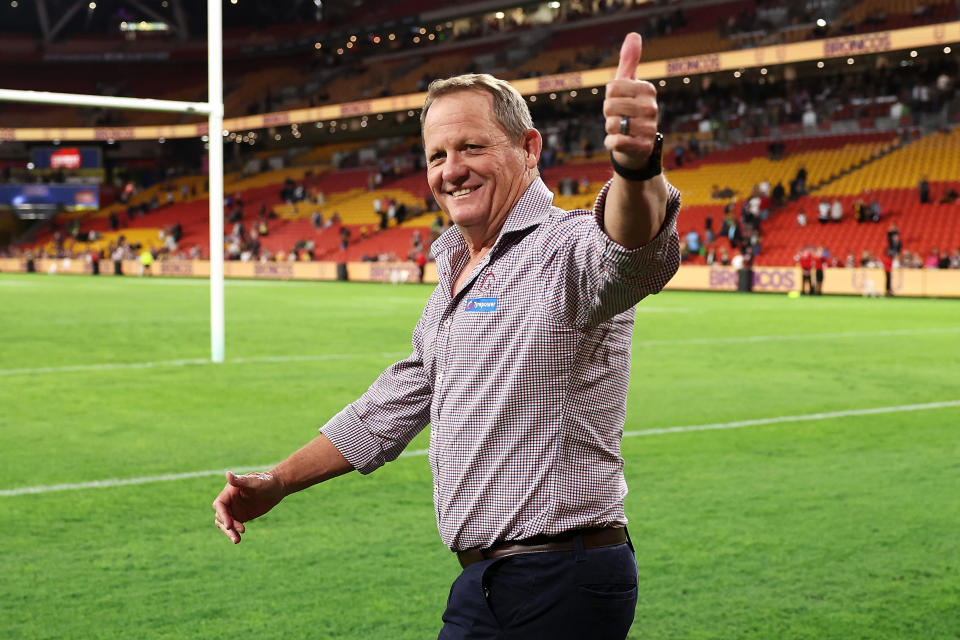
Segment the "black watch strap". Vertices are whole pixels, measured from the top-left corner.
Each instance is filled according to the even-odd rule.
[[[657,132],[652,151],[649,157],[647,164],[643,167],[635,169],[626,168],[616,162],[611,151],[610,158],[614,172],[625,179],[632,181],[644,181],[652,178],[662,173],[662,157],[663,137],[662,133]]]

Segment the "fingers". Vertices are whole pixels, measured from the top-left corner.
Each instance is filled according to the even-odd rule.
[[[627,34],[621,47],[618,67],[616,73],[615,78],[620,79],[634,79],[637,66],[641,57],[642,51],[642,39],[640,35],[632,32]]]
[[[234,544],[238,544],[241,540],[241,537],[237,530],[231,527],[229,527],[219,520],[215,518],[215,523],[221,530]]]
[[[652,152],[657,132],[659,113],[656,88],[651,83],[635,79],[636,70],[642,54],[642,37],[635,33],[630,33],[625,38],[621,47],[619,62],[614,79],[607,84],[603,108],[606,136],[604,144],[619,164],[631,168],[642,166]]]
[[[228,538],[235,544],[239,543],[241,539],[240,534],[244,532],[243,524],[232,517],[228,505],[232,498],[236,493],[234,487],[239,486],[235,483],[239,478],[227,470],[226,475],[228,483],[213,502],[212,506],[215,512],[215,523]]]
[[[215,512],[215,525],[235,544],[240,543],[240,533],[244,532],[243,525],[232,517],[224,500],[224,493],[228,491],[229,487],[225,487],[219,496],[214,501],[212,505]]]

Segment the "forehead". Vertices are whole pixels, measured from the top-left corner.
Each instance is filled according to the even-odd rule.
[[[505,131],[497,121],[493,112],[493,97],[489,92],[479,89],[468,89],[440,96],[431,104],[424,121],[423,132],[424,141],[426,145],[451,137],[479,134],[496,134],[505,135]]]

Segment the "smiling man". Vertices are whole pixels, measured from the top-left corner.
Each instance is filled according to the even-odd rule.
[[[599,191],[593,210],[559,210],[537,170],[542,143],[522,96],[509,84],[487,75],[470,74],[432,83],[421,115],[429,189],[455,225],[433,243],[439,282],[413,332],[412,355],[386,369],[363,396],[329,420],[318,437],[268,473],[233,476],[214,502],[217,526],[236,544],[246,529],[243,523],[264,514],[286,495],[354,469],[367,474],[396,458],[418,432],[431,423],[429,457],[439,533],[464,568],[450,592],[440,634],[441,639],[490,638],[624,638],[632,622],[637,596],[637,570],[623,506],[626,491],[620,447],[624,423],[635,303],[661,290],[680,264],[676,223],[680,196],[661,176],[656,92],[651,84],[633,78],[641,51],[640,36],[630,33],[622,45],[619,69],[608,85],[603,109],[614,177]]]

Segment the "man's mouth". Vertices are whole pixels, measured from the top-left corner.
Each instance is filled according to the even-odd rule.
[[[472,187],[467,187],[456,190],[451,192],[452,197],[460,197],[465,196],[471,193],[481,187],[477,186]]]

